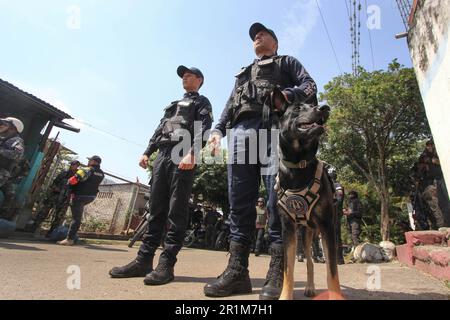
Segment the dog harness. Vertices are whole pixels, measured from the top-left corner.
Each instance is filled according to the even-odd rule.
[[[319,160],[318,163],[312,184],[302,189],[294,190],[289,189],[287,190],[282,189],[279,181],[279,177],[277,177],[277,183],[275,189],[278,195],[278,206],[294,220],[297,224],[306,225],[310,218],[312,211],[320,198],[319,192],[321,188],[321,179],[324,168],[324,162]],[[303,165],[298,164],[295,168],[304,168],[304,162]]]

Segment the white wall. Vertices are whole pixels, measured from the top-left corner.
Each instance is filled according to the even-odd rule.
[[[450,0],[438,0],[428,1],[420,0],[411,27],[408,38],[410,50],[426,111],[428,119],[432,132],[446,182],[448,189],[450,186],[450,45],[449,41],[450,29]]]

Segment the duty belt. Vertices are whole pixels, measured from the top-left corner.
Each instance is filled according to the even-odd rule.
[[[319,160],[312,185],[306,187],[302,189],[292,190],[283,190],[277,181],[276,189],[278,196],[278,206],[285,212],[298,224],[306,225],[310,218],[311,213],[320,198],[319,192],[321,188],[321,179],[324,168],[324,162]]]

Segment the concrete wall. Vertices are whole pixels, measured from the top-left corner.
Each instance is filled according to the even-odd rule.
[[[131,210],[131,205],[134,193],[134,186],[129,184],[118,184],[116,185],[102,185],[98,188],[100,192],[96,200],[85,208],[85,216],[84,214],[85,221],[90,217],[103,221],[112,227],[109,231],[114,234],[120,234],[126,227],[126,219],[128,211]]]
[[[419,0],[410,26],[410,30],[408,40],[411,54],[429,122],[440,159],[447,186],[450,186],[450,46],[449,42],[450,26],[450,2],[447,0]]]

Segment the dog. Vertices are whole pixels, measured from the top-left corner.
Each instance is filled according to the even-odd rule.
[[[320,137],[325,131],[324,126],[329,117],[330,107],[326,105],[320,107],[307,104],[287,106],[284,112],[279,115],[279,154],[280,162],[276,188],[278,195],[278,209],[282,222],[282,234],[284,246],[284,280],[280,300],[292,300],[294,288],[294,270],[297,242],[296,232],[300,224],[308,226],[304,242],[305,254],[307,261],[307,283],[304,296],[315,297],[314,272],[314,266],[312,258],[312,241],[315,234],[320,232],[326,257],[327,279],[329,294],[329,299],[342,299],[337,266],[337,243],[335,226],[337,222],[337,212],[334,201],[334,185],[326,170],[326,164],[316,158]]]

